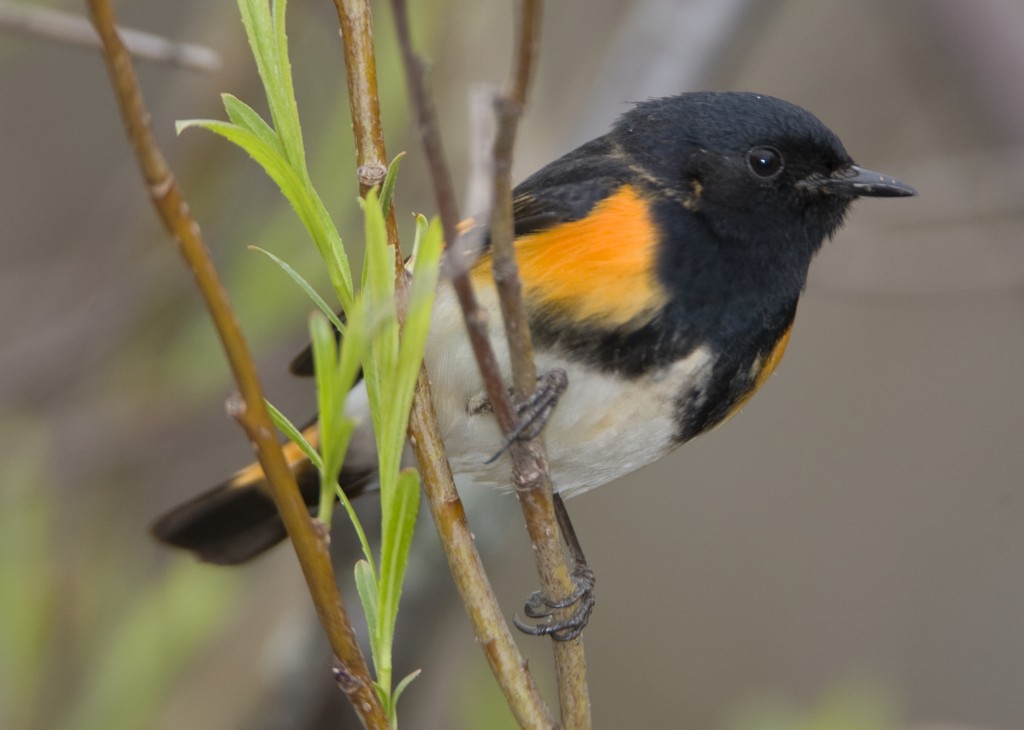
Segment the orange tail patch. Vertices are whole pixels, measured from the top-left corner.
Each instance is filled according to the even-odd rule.
[[[260,463],[256,461],[238,471],[226,482],[225,487],[232,489],[243,489],[262,482],[265,477]],[[295,471],[297,467],[305,463],[307,459],[303,451],[294,442],[288,441],[281,447],[290,470]],[[315,448],[319,445],[319,433],[318,422],[315,421],[301,431],[304,438]]]

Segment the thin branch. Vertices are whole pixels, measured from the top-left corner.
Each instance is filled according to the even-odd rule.
[[[510,356],[514,392],[517,399],[523,402],[534,392],[537,378],[532,342],[514,248],[514,226],[511,172],[513,151],[521,115],[527,98],[540,37],[542,0],[520,0],[517,16],[517,33],[512,73],[503,95],[495,99],[497,126],[494,143],[493,215],[490,223],[492,271],[499,297]],[[574,587],[570,579],[556,524],[548,461],[542,440],[538,436],[523,446],[521,456],[513,458],[512,480],[519,498],[534,552],[543,593],[554,597],[570,595]],[[565,728],[589,728],[591,724],[589,690],[586,679],[586,662],[583,641],[553,641],[562,720]]]
[[[492,263],[508,333],[517,397],[524,397],[534,390],[536,377],[528,326],[514,257],[510,175],[511,157],[519,114],[525,100],[539,36],[540,0],[526,0],[522,7],[514,70],[507,97],[499,102],[499,130],[494,144],[494,209],[491,230]],[[486,331],[486,315],[477,301],[468,273],[468,255],[455,233],[458,220],[457,208],[442,148],[436,113],[425,85],[423,63],[413,52],[403,0],[392,0],[413,105],[435,187],[435,192],[447,240],[453,243],[446,261],[484,384],[503,435],[510,434],[518,419]],[[545,595],[568,596],[574,589],[558,536],[546,457],[540,441],[526,443],[514,442],[509,449],[513,465],[512,478],[523,508]],[[590,726],[589,699],[582,642],[554,642],[563,720],[567,727],[586,728]]]
[[[417,116],[418,125],[446,242],[450,247],[458,238],[459,213],[454,188],[444,152],[442,138],[436,131],[439,127],[436,110],[425,82],[426,69],[423,60],[415,53],[411,38],[405,0],[392,0],[392,9],[413,109]]]
[[[487,658],[518,722],[524,727],[555,727],[555,722],[540,696],[514,642],[487,581],[457,493],[439,441],[431,452],[413,439],[426,484],[429,471],[435,469],[441,472],[435,475],[444,488],[430,495],[431,508],[457,585]],[[407,76],[409,91],[425,151],[448,249],[445,259],[445,266],[461,306],[471,344],[502,432],[507,434],[514,428],[517,417],[486,331],[486,314],[478,304],[470,282],[465,237],[458,234],[458,206],[443,150],[436,111],[424,80],[424,64],[413,49],[405,0],[392,0],[393,14]],[[419,416],[414,412],[410,427]]]
[[[357,176],[360,187],[360,195],[365,196],[368,191],[384,181],[388,163],[380,111],[371,8],[367,0],[334,0],[339,19],[345,58],[347,84],[353,130],[356,146]],[[396,272],[404,267],[398,239],[397,226],[393,204],[385,216],[389,244],[395,247]],[[407,282],[403,275],[396,278],[397,290],[402,297],[407,293]],[[399,306],[400,316],[404,314],[404,307]]]
[[[103,43],[104,53],[121,113],[155,207],[193,273],[223,345],[241,395],[229,399],[228,412],[238,420],[252,441],[272,490],[272,494],[297,555],[321,621],[337,659],[336,676],[366,728],[387,728],[388,723],[339,594],[323,531],[314,524],[283,456],[265,406],[261,388],[248,347],[200,232],[166,162],[154,140],[129,53],[117,33],[115,16],[109,0],[89,0],[92,16]]]
[[[38,37],[63,43],[100,48],[101,42],[97,32],[85,17],[55,9],[18,3],[0,2],[0,28],[8,28]],[[205,72],[218,71],[221,67],[221,59],[213,49],[201,45],[177,42],[145,31],[120,28],[119,32],[131,55],[137,59],[171,64]]]

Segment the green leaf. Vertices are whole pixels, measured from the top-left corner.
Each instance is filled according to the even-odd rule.
[[[394,452],[382,455],[381,470],[385,469],[384,456],[391,460],[387,465],[397,469],[401,459],[401,450],[404,446],[404,434],[408,427],[409,417],[430,325],[430,314],[433,303],[439,269],[442,237],[440,223],[435,220],[429,227],[423,238],[415,264],[412,289],[406,319],[393,370],[389,374],[389,412],[386,419],[400,443]],[[381,499],[384,509],[388,509],[389,492],[382,487]]]
[[[416,214],[415,220],[414,238],[412,252],[410,260],[406,262],[406,267],[409,268],[410,263],[414,265],[419,253],[420,244],[428,229],[428,222],[425,216],[421,214]]]
[[[320,520],[329,523],[336,492],[354,524],[367,560],[355,565],[355,580],[367,617],[377,675],[376,684],[393,719],[394,701],[416,674],[404,678],[395,693],[390,693],[393,634],[419,503],[419,475],[413,470],[401,470],[409,410],[427,336],[441,250],[440,226],[418,218],[408,317],[400,332],[395,300],[396,250],[388,243],[385,219],[393,203],[397,175],[403,153],[392,159],[380,190],[371,192],[363,202],[366,244],[361,291],[357,297],[341,238],[311,181],[307,166],[288,53],[285,17],[287,0],[237,0],[270,111],[270,124],[247,104],[227,93],[222,97],[229,122],[196,120],[179,123],[179,131],[200,125],[238,145],[255,159],[282,191],[324,258],[332,285],[345,313],[344,323],[302,276],[278,257],[260,248],[308,294],[317,307],[309,322],[316,379],[320,435],[317,449],[276,409],[271,411],[277,426],[293,440],[319,469],[321,480]],[[346,413],[346,399],[362,368],[377,439],[383,517],[381,557],[377,569],[364,533],[338,481],[355,423]],[[345,333],[339,345],[331,325]]]
[[[395,370],[391,380],[393,398],[391,404],[392,410],[390,417],[403,434],[407,427],[408,416],[414,394],[415,386],[423,357],[431,319],[431,314],[439,273],[443,234],[439,221],[435,220],[428,228],[420,243],[420,249],[414,263],[413,278],[408,307]]]
[[[392,694],[392,703],[396,705],[401,695],[410,684],[422,674],[422,669],[416,669],[405,676],[396,686]],[[396,718],[392,718],[393,725]]]
[[[345,336],[339,349],[333,331],[324,316],[315,311],[310,318],[310,333],[316,377],[319,416],[320,452],[322,457],[320,519],[328,525],[335,495],[340,499],[355,529],[364,553],[369,561],[373,559],[367,538],[350,501],[338,484],[338,477],[353,433],[358,424],[344,413],[347,397],[357,379],[361,359],[367,347],[366,336],[366,316],[361,300],[357,299],[351,310]]]
[[[266,0],[239,0],[238,4],[249,43],[252,50],[258,73],[263,83],[274,126],[280,132],[287,123],[287,102],[283,102],[281,90],[284,83],[281,76],[277,35],[274,31],[274,19],[271,15],[284,14],[284,7],[275,0],[273,11]]]
[[[354,574],[355,582],[360,601],[367,619],[370,635],[371,645],[376,645],[377,640],[376,633],[378,610],[378,589],[376,576],[371,564],[365,560],[358,560],[354,567]],[[376,649],[372,653],[376,657]]]
[[[335,491],[338,498],[345,510],[359,541],[365,559],[373,571],[373,554],[368,540],[357,514],[354,509],[349,498],[338,484]],[[376,582],[376,574],[374,573],[374,579]]]
[[[300,286],[339,332],[344,334],[345,326],[335,312],[307,281],[297,271],[284,261],[270,252],[257,246],[249,246],[250,249],[264,254],[273,261]]]
[[[400,473],[390,505],[385,508],[382,522],[380,586],[380,604],[377,630],[381,637],[381,656],[374,661],[378,662],[378,672],[382,671],[384,662],[389,672],[391,667],[391,652],[394,629],[419,505],[419,475],[415,469],[409,468]]]
[[[249,153],[277,185],[300,219],[327,264],[329,277],[344,310],[350,307],[354,296],[349,263],[340,237],[322,201],[311,185],[304,169],[298,171],[291,166],[279,144],[268,144],[262,135],[233,123],[214,120],[183,120],[176,123],[178,133],[193,127],[200,127],[216,133]]]
[[[340,441],[340,414],[337,404],[336,380],[337,370],[337,342],[327,319],[315,311],[310,317],[309,326],[317,390],[320,434],[320,450],[323,461],[320,473],[321,490],[318,517],[325,525],[330,525],[334,501],[334,488],[341,466],[341,459],[335,446]]]
[[[275,426],[288,438],[300,448],[318,471],[323,471],[323,463],[319,453],[313,447],[294,424],[278,409],[270,401],[265,399],[264,403]]]
[[[264,144],[275,149],[284,158],[284,150],[276,133],[256,111],[233,95],[224,92],[221,98],[230,121],[239,127],[248,130],[261,139]]]
[[[402,152],[393,158],[388,168],[385,178],[381,187],[380,198],[381,211],[385,217],[387,216],[392,204],[393,194],[397,179],[397,175],[400,164],[406,153]]]
[[[286,34],[286,0],[273,0],[273,28],[272,45],[278,83],[268,90],[268,99],[276,106],[275,125],[288,152],[289,159],[296,168],[306,169],[305,155],[297,106],[295,98]]]

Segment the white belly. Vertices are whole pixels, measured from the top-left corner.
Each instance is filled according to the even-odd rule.
[[[580,364],[543,354],[536,356],[539,373],[558,367],[567,371],[568,384],[544,431],[554,488],[566,497],[600,486],[662,457],[674,447],[676,397],[688,386],[701,386],[710,376],[712,363],[709,349],[699,347],[685,359],[654,373],[632,380],[616,378]],[[503,441],[492,413],[471,414],[467,407],[472,398],[479,399],[483,385],[465,333],[462,318],[450,289],[442,284],[435,307],[433,325],[427,346],[426,359],[442,433],[454,473],[468,476],[482,484],[508,486],[510,469],[507,455],[489,465],[486,463]],[[507,348],[499,314],[493,314],[490,323],[491,341],[507,375]],[[493,293],[482,292],[481,301],[494,313]]]

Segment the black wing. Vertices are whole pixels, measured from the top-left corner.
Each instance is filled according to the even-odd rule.
[[[515,188],[513,199],[516,236],[528,235],[563,223],[581,219],[587,216],[596,204],[610,195],[630,178],[629,165],[606,136],[591,141],[549,164],[525,180]]]

